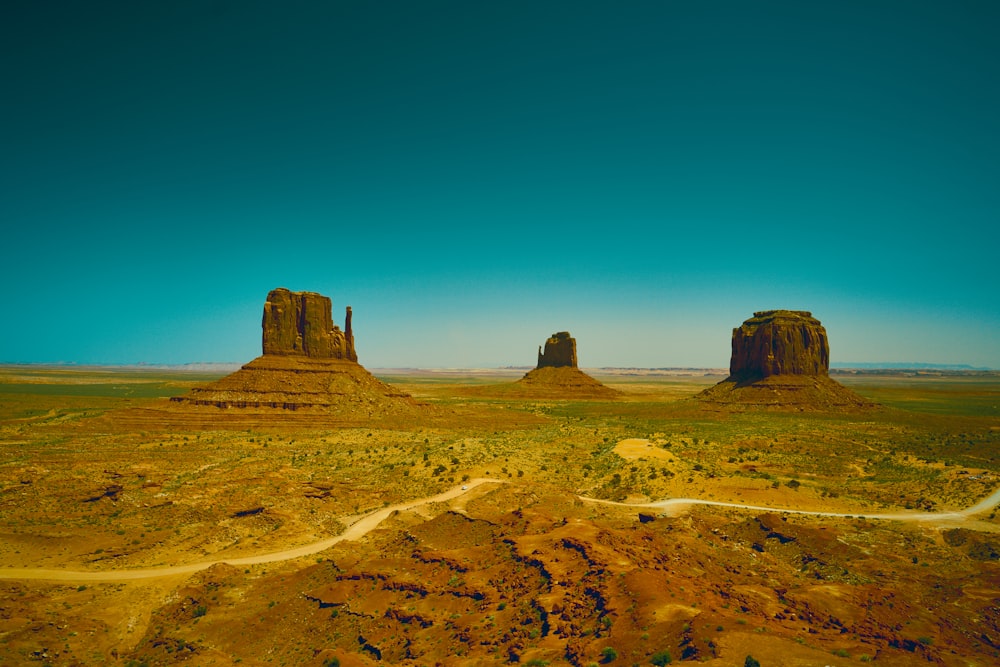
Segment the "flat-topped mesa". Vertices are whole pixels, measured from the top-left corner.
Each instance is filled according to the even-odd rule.
[[[730,377],[694,396],[712,409],[828,410],[845,411],[877,409],[876,405],[829,377],[829,345],[826,330],[808,311],[770,310],[758,312],[733,331]]]
[[[822,324],[807,311],[770,310],[757,312],[739,327],[733,330],[730,370],[730,379],[743,382],[779,375],[827,376],[829,369],[829,345],[826,332]]]
[[[262,328],[263,355],[302,356],[317,358],[357,361],[351,322],[352,312],[350,307],[346,307],[345,326],[344,332],[332,322],[331,299],[315,292],[293,292],[284,288],[277,288],[269,293],[263,309]]]
[[[557,332],[547,339],[544,346],[544,352],[541,346],[539,347],[537,368],[550,367],[567,367],[578,368],[576,345],[576,340],[570,336],[570,332]]]

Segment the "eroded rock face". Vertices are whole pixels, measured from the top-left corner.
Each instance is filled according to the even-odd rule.
[[[205,417],[212,424],[218,415],[206,416],[205,410],[217,408],[231,413],[230,419],[257,419],[263,414],[278,415],[287,424],[292,422],[288,413],[294,411],[301,415],[301,422],[339,426],[379,423],[408,424],[425,418],[429,412],[405,393],[379,380],[357,362],[352,329],[352,309],[347,306],[344,332],[332,322],[330,298],[311,292],[293,292],[281,287],[270,292],[263,310],[263,354],[236,371],[216,381],[192,389],[185,395],[170,398],[184,419]]]
[[[263,331],[262,342],[264,355],[297,355],[315,358],[340,359],[357,361],[351,324],[352,312],[350,307],[346,307],[345,330],[341,331],[332,321],[330,298],[311,292],[293,292],[283,287],[270,291],[264,306],[262,324]]]
[[[778,375],[828,376],[829,367],[829,345],[826,332],[822,324],[807,311],[771,310],[758,312],[733,331],[730,379],[742,382]]]
[[[545,342],[544,349],[539,348],[537,368],[550,367],[571,367],[576,368],[578,365],[575,339],[570,336],[569,332],[559,332],[554,334]]]

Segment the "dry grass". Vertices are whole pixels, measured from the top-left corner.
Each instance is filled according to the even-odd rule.
[[[1000,421],[999,380],[852,378],[853,391],[891,405],[873,415],[712,411],[685,399],[718,378],[686,375],[594,375],[622,394],[613,400],[528,399],[464,392],[469,385],[509,382],[507,377],[412,374],[385,378],[428,405],[435,416],[407,424],[336,428],[320,416],[256,410],[236,416],[195,410],[190,418],[160,419],[165,401],[206,376],[7,368],[0,375],[0,567],[129,568],[234,557],[300,545],[338,533],[362,512],[442,491],[468,477],[497,476],[510,484],[449,509],[431,506],[398,515],[361,543],[343,544],[316,558],[242,569],[220,566],[191,577],[127,584],[66,585],[5,581],[0,611],[0,657],[13,664],[36,659],[60,664],[167,663],[184,657],[198,664],[318,664],[337,655],[345,665],[375,658],[358,635],[396,664],[507,662],[512,657],[583,665],[598,660],[607,645],[632,665],[665,648],[679,661],[689,645],[708,664],[738,664],[752,647],[762,664],[777,664],[780,655],[799,656],[800,664],[853,664],[864,653],[888,664],[989,664],[997,659],[997,518],[991,515],[957,533],[864,520],[789,518],[782,530],[763,529],[755,513],[701,508],[679,517],[639,525],[635,512],[578,503],[574,493],[622,501],[684,496],[771,506],[837,510],[856,515],[899,508],[956,509],[969,505],[1000,483]]]

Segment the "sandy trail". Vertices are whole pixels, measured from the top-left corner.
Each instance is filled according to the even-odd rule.
[[[342,541],[359,539],[374,529],[394,512],[408,510],[422,505],[449,501],[469,492],[482,484],[493,483],[504,483],[503,479],[477,478],[437,495],[389,506],[369,513],[352,524],[342,534],[312,543],[289,549],[246,557],[224,558],[181,565],[150,568],[139,568],[122,570],[88,571],[35,568],[10,568],[0,569],[0,579],[43,580],[82,582],[105,582],[144,579],[189,574],[223,563],[234,565],[252,565],[289,560],[321,552]]]
[[[964,520],[975,515],[991,510],[1000,502],[1000,487],[977,503],[963,510],[950,512],[910,512],[888,513],[839,513],[764,506],[689,498],[674,498],[646,503],[624,503],[578,496],[582,501],[626,507],[641,508],[657,508],[662,509],[687,507],[693,505],[704,505],[735,508],[748,510],[774,512],[838,518],[864,517],[868,519],[880,519],[931,523],[936,522],[947,523]]]
[[[82,571],[36,568],[12,568],[0,569],[0,579],[43,580],[81,582],[105,582],[134,580],[190,574],[218,564],[249,565],[283,561],[319,553],[342,541],[359,539],[374,529],[394,512],[407,510],[423,505],[447,501],[457,498],[483,484],[491,483],[502,484],[505,480],[486,478],[477,478],[437,495],[393,505],[372,512],[360,518],[339,535],[294,548],[247,557],[219,559],[174,566],[101,571]],[[688,498],[674,498],[648,503],[624,503],[578,496],[582,501],[633,508],[681,509],[695,505],[704,505],[756,511],[775,512],[839,518],[861,517],[877,519],[946,524],[964,520],[992,509],[1000,502],[1000,487],[993,493],[966,509],[952,512],[903,512],[899,513],[853,514],[763,506]]]

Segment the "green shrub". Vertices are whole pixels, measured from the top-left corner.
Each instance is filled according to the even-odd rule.
[[[665,650],[660,650],[653,654],[650,659],[651,664],[657,667],[662,667],[671,663],[672,661],[672,657],[669,651]]]

